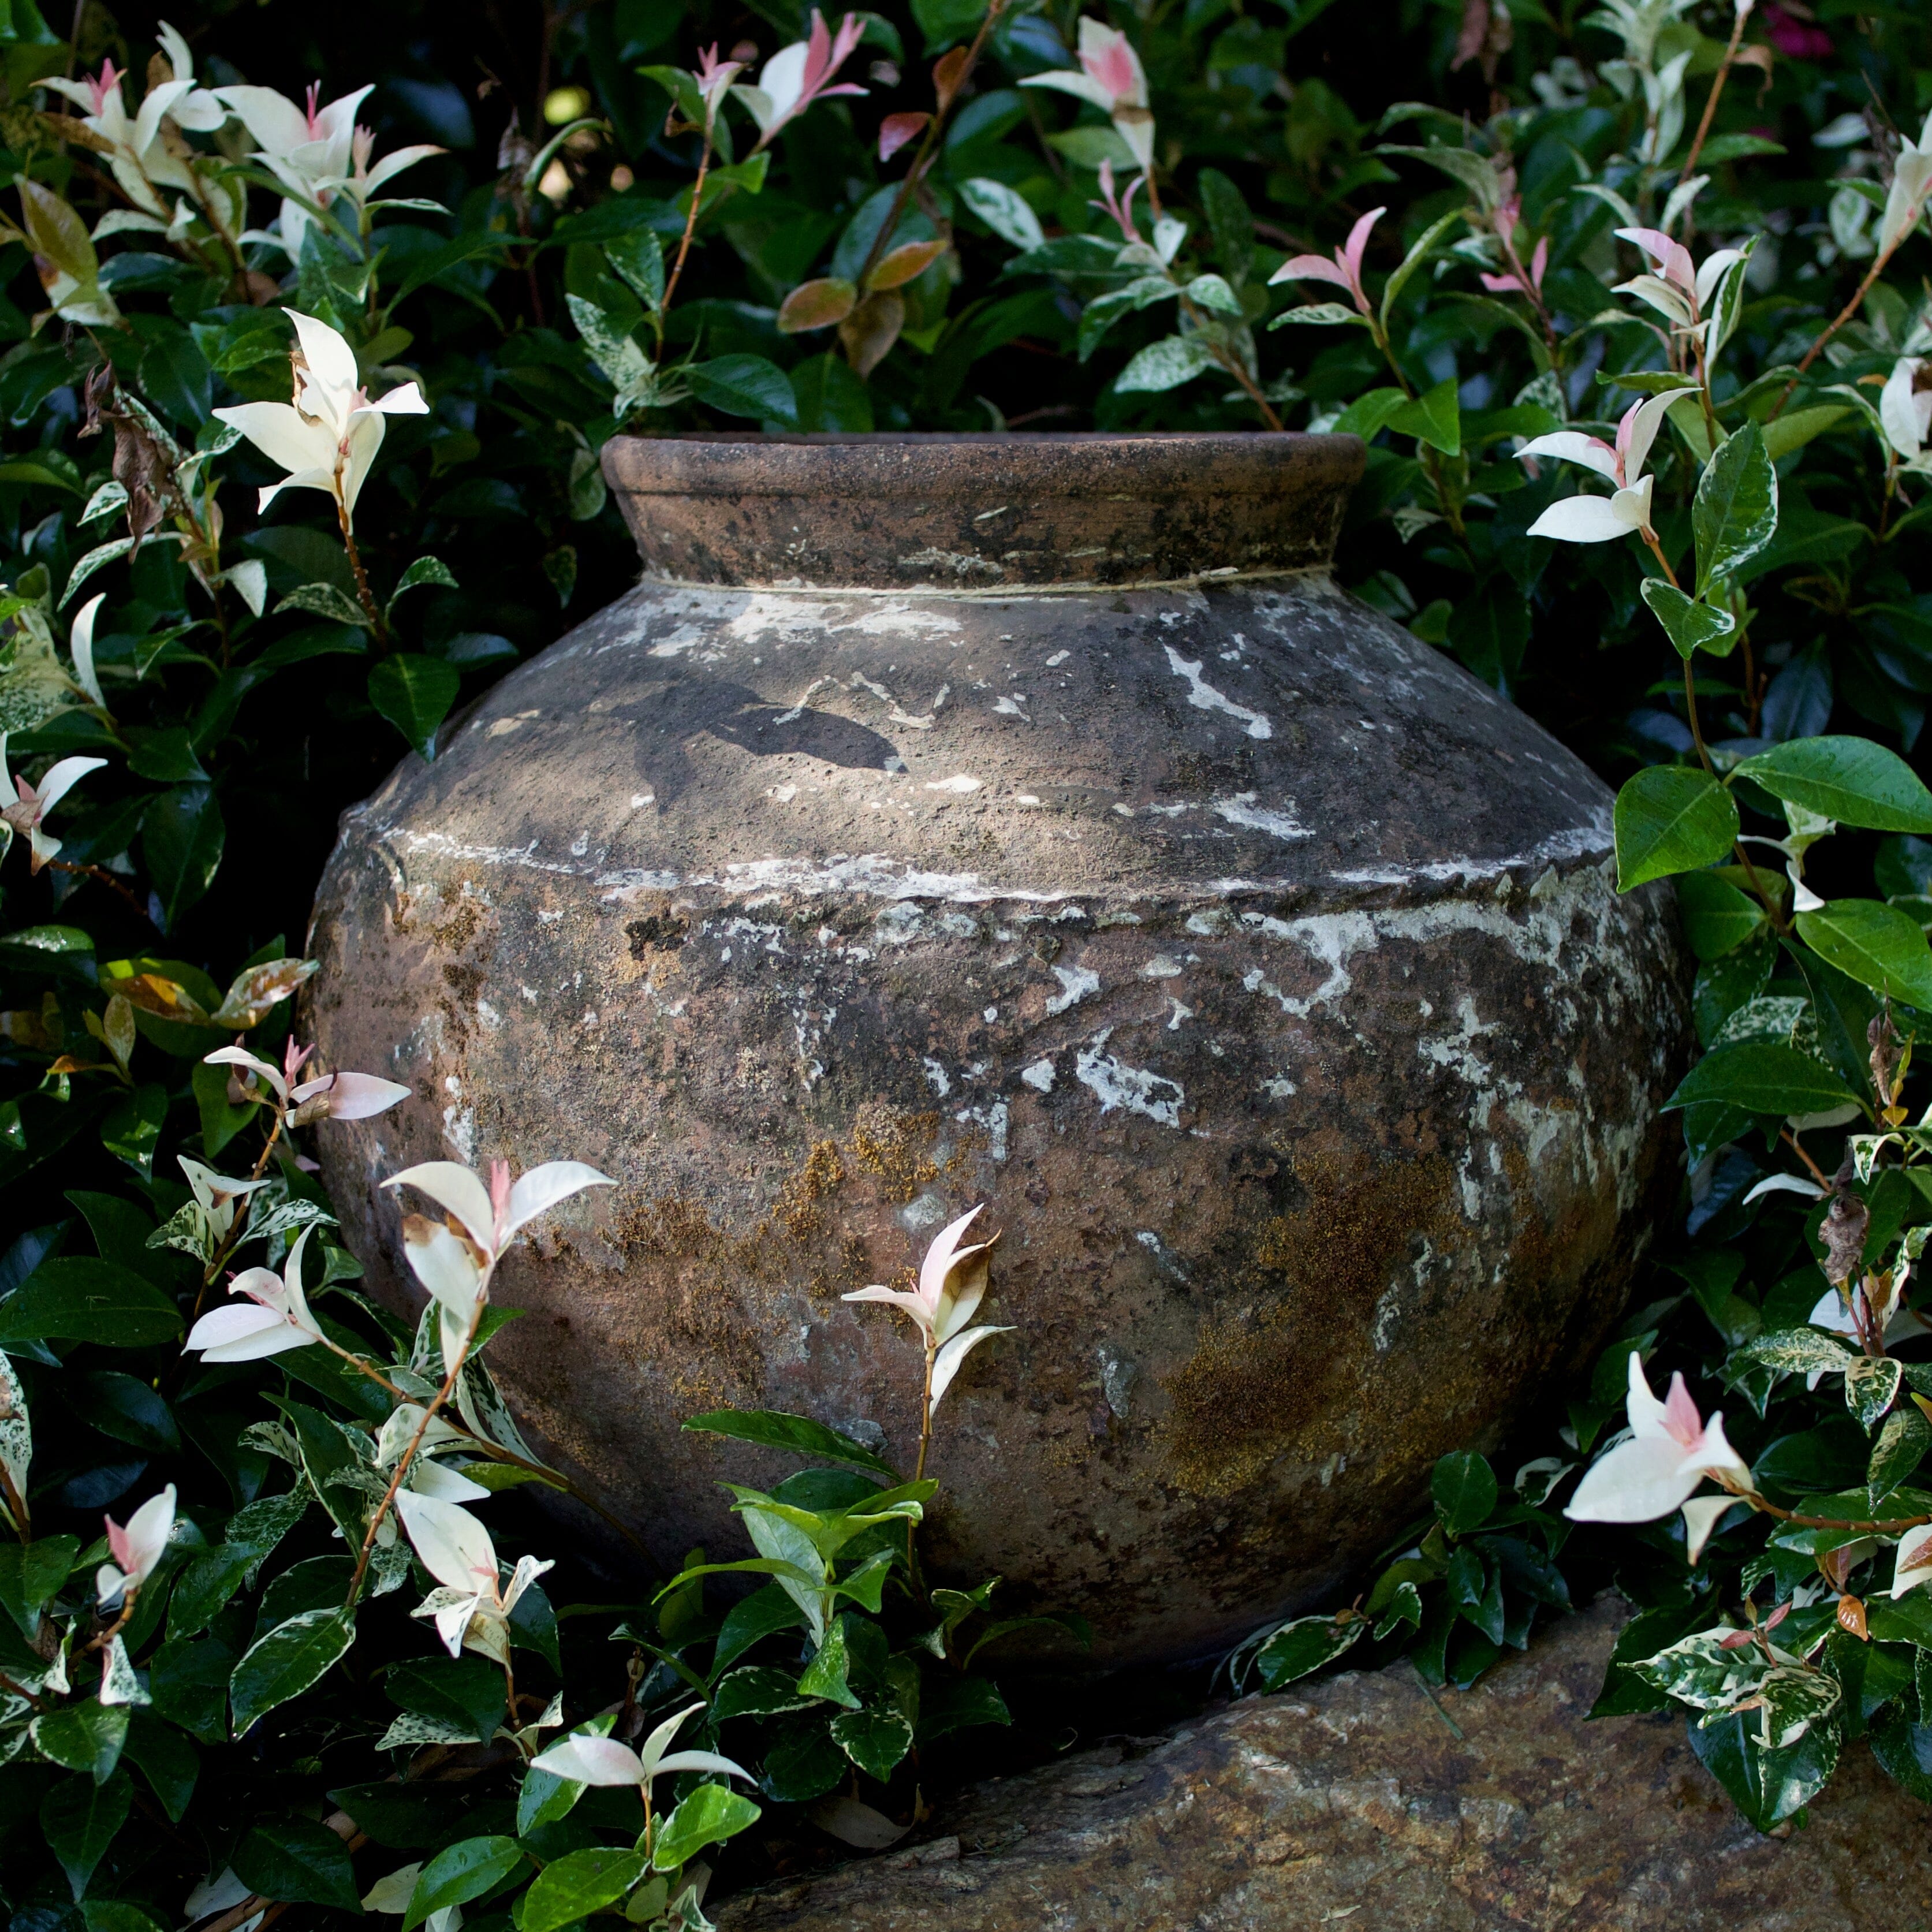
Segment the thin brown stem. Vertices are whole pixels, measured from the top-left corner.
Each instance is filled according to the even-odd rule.
[[[392,641],[388,628],[376,601],[353,534],[349,509],[341,495],[337,494],[339,526],[356,586],[358,601],[369,619],[380,650],[388,650]]]
[[[1736,57],[1750,10],[1741,6],[1736,11],[1732,32],[1714,80],[1690,149],[1678,177],[1680,183],[1692,176],[1704,146],[1731,68]],[[1688,205],[1684,212],[1684,238],[1687,244],[1694,231],[1694,207]]]
[[[1880,251],[1850,301],[1810,346],[1766,420],[1775,421],[1814,362],[1841,328],[1852,320],[1882,273],[1898,244]]]
[[[245,1239],[249,1216],[244,1205],[238,1206],[237,1218],[213,1258],[207,1263],[194,1311],[194,1317],[200,1316],[208,1291],[237,1246]],[[286,1115],[278,1106],[271,1132],[250,1175],[250,1180],[260,1180],[283,1132]]]
[[[1756,1510],[1794,1526],[1871,1534],[1896,1534],[1932,1522],[1932,1515],[1918,1515],[1906,1518],[1885,1520],[1845,1520],[1804,1514],[1783,1509],[1753,1492],[1738,1497]]]
[[[1819,1184],[1828,1189],[1831,1184],[1829,1180],[1809,1153],[1802,1146],[1795,1131],[1788,1127],[1781,1130],[1780,1137],[1797,1155]]]
[[[124,1589],[122,1609],[113,1622],[103,1629],[82,1648],[78,1654],[85,1655],[103,1650],[128,1624],[133,1616],[140,1588],[140,1584],[130,1582]]]
[[[444,1381],[426,1408],[422,1420],[399,1459],[394,1472],[370,1520],[347,1593],[344,1609],[352,1608],[357,1601],[380,1531],[430,1424],[453,1393],[464,1364],[468,1358],[487,1302],[488,1276],[480,1285],[470,1329],[454,1363],[448,1367]]]
[[[1004,10],[1006,0],[992,0],[952,86],[952,92],[928,122],[921,143],[854,282],[862,295],[870,276],[885,254],[909,201],[934,159],[944,128],[973,73],[994,24]],[[1147,175],[1150,203],[1157,218],[1159,208],[1150,171]]]
[[[701,208],[703,193],[712,151],[712,124],[707,121],[696,179],[693,188],[691,206],[680,239],[676,256],[655,317],[656,336],[658,361],[662,359],[666,319],[682,272]]]
[[[1270,431],[1281,432],[1285,425],[1235,352],[1210,338],[1210,347],[1217,364],[1235,379],[1260,412]],[[1180,305],[1198,332],[1204,334],[1210,326],[1196,305],[1183,293]]]
[[[130,889],[104,868],[97,864],[52,860],[43,862],[46,868],[93,879],[107,886],[124,899],[140,917],[147,920],[148,914]]]

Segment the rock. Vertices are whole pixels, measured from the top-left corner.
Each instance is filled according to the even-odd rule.
[[[902,1316],[839,1295],[902,1274],[941,1224],[980,1202],[1000,1239],[982,1320],[1011,1326],[967,1362],[940,1415],[927,1557],[950,1580],[1006,1580],[1000,1604],[1084,1612],[1105,1661],[1206,1654],[1327,1592],[1402,1522],[1441,1454],[1492,1440],[1532,1394],[1580,1360],[1616,1313],[1648,1213],[1688,1023],[1669,890],[1614,891],[1608,790],[1522,712],[1330,580],[1324,560],[1360,451],[1349,438],[1238,436],[796,444],[619,440],[606,462],[652,564],[688,580],[649,581],[496,686],[428,766],[413,757],[346,821],[316,907],[314,1024],[326,1064],[392,1075],[416,1093],[390,1114],[332,1126],[320,1148],[348,1239],[392,1306],[421,1303],[398,1254],[401,1201],[373,1185],[412,1160],[589,1160],[620,1185],[577,1202],[505,1263],[498,1298],[530,1312],[494,1342],[491,1360],[538,1446],[635,1528],[660,1563],[745,1548],[720,1479],[770,1486],[790,1461],[681,1430],[686,1416],[730,1403],[883,1428],[888,1454],[909,1469],[920,1436],[920,1360]]]
[[[1690,1750],[1681,1720],[1660,1716],[1586,1720],[1625,1606],[1607,1597],[1582,1614],[1545,1628],[1470,1692],[1428,1694],[1409,1666],[1343,1676],[1231,1706],[1162,1739],[1110,1747],[964,1792],[941,1807],[925,1841],[824,1874],[717,1902],[718,1932],[1921,1932],[1932,1922],[1932,1815],[1885,1777],[1861,1744],[1848,1748],[1839,1775],[1787,1839],[1763,1838],[1742,1820]]]

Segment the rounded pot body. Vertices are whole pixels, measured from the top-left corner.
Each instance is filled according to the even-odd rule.
[[[1002,1601],[1086,1614],[1102,1663],[1198,1655],[1322,1595],[1400,1527],[1442,1453],[1486,1442],[1598,1339],[1620,1306],[1659,1160],[1658,1114],[1687,1040],[1683,984],[1664,890],[1614,891],[1610,794],[1580,762],[1496,694],[1332,584],[1324,567],[1360,451],[1351,438],[1251,437],[619,442],[605,460],[655,576],[493,689],[430,766],[412,757],[345,821],[316,908],[322,1061],[406,1080],[416,1096],[388,1115],[324,1129],[320,1151],[352,1244],[394,1306],[419,1306],[382,1177],[423,1159],[586,1160],[620,1184],[551,1219],[501,1269],[497,1298],[529,1311],[492,1343],[492,1361],[533,1439],[672,1564],[692,1546],[740,1551],[720,1479],[767,1484],[788,1461],[680,1428],[690,1413],[730,1404],[802,1412],[878,1442],[909,1469],[919,1441],[922,1353],[904,1317],[842,1295],[908,1276],[937,1228],[978,1202],[1000,1238],[981,1319],[1012,1327],[970,1355],[937,1415],[931,1560],[954,1579],[1005,1578]]]

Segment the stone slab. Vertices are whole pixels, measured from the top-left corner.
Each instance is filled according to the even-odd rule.
[[[1233,1705],[1158,1740],[1115,1744],[960,1794],[907,1848],[718,1904],[719,1932],[1932,1932],[1932,1813],[1892,1785],[1858,1744],[1803,1826],[1784,1839],[1762,1838],[1741,1819],[1689,1749],[1681,1722],[1659,1716],[1585,1721],[1625,1606],[1610,1598],[1545,1630],[1472,1691],[1429,1694],[1406,1664]]]

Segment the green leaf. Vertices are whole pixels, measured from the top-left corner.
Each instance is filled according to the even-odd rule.
[[[642,300],[647,310],[654,314],[662,305],[666,278],[662,240],[654,231],[646,229],[611,238],[603,244],[604,254],[619,275]]]
[[[1837,822],[1880,831],[1932,833],[1932,794],[1899,755],[1867,740],[1848,735],[1798,739],[1742,760],[1735,770],[1776,797]]]
[[[506,1714],[506,1691],[501,1671],[481,1657],[466,1655],[459,1658],[438,1657],[410,1661],[390,1670],[385,1680],[385,1694],[404,1712],[442,1728],[451,1742],[488,1742]]]
[[[1182,293],[1198,307],[1215,312],[1240,318],[1244,313],[1239,298],[1222,276],[1210,273],[1197,276],[1188,283]]]
[[[1438,1459],[1431,1473],[1431,1491],[1436,1512],[1444,1526],[1453,1537],[1468,1534],[1486,1521],[1496,1506],[1498,1492],[1497,1480],[1485,1457],[1468,1452],[1456,1452]]]
[[[1326,302],[1303,304],[1288,310],[1274,318],[1268,326],[1270,332],[1287,326],[1328,326],[1353,325],[1367,329],[1372,326],[1370,318],[1339,302]]]
[[[1833,901],[1820,910],[1797,913],[1795,922],[1799,935],[1822,958],[1860,983],[1907,1005],[1932,1010],[1932,951],[1922,928],[1904,913],[1880,901],[1846,899]]]
[[[526,1856],[514,1838],[502,1836],[482,1836],[466,1839],[440,1852],[422,1868],[411,1897],[400,1932],[411,1932],[433,1912],[475,1900],[501,1885],[524,1864]],[[532,1932],[527,1908],[524,1932]]]
[[[855,1711],[861,1707],[861,1701],[850,1689],[848,1681],[850,1664],[844,1617],[830,1624],[823,1642],[799,1680],[797,1688],[802,1695],[836,1702]]]
[[[1370,1628],[1366,1619],[1352,1618],[1343,1622],[1331,1617],[1316,1616],[1292,1620],[1279,1627],[1260,1647],[1256,1655],[1256,1666],[1267,1689],[1274,1690],[1318,1669],[1349,1649]]]
[[[1688,661],[1700,649],[1718,657],[1728,654],[1735,640],[1736,620],[1729,610],[1690,599],[1678,588],[1662,579],[1646,577],[1639,586],[1645,602],[1657,617],[1679,656]]]
[[[643,1852],[611,1847],[591,1847],[566,1854],[546,1865],[532,1885],[523,1903],[520,1932],[558,1932],[623,1898],[648,1868]],[[418,1922],[413,1916],[405,1924],[404,1932]]]
[[[0,1546],[0,1602],[30,1642],[38,1636],[42,1607],[52,1600],[70,1573],[80,1549],[79,1540],[70,1534],[40,1538],[30,1544],[10,1543]]]
[[[1463,211],[1458,208],[1438,218],[1411,247],[1384,286],[1379,312],[1382,326],[1386,332],[1394,304],[1409,280],[1420,267],[1435,245],[1453,225],[1467,218]]]
[[[346,1843],[323,1823],[305,1818],[288,1817],[256,1822],[236,1846],[230,1861],[236,1876],[254,1893],[272,1900],[331,1906],[359,1916],[361,1900]]]
[[[1795,1048],[1772,1041],[1746,1041],[1715,1049],[1696,1065],[1664,1106],[1666,1112],[1708,1100],[1724,1102],[1755,1114],[1786,1118],[1827,1113],[1856,1102],[1856,1096],[1825,1065]]]
[[[78,1257],[45,1260],[13,1294],[0,1304],[0,1348],[23,1342],[52,1339],[93,1342],[118,1348],[147,1347],[171,1340],[182,1331],[182,1317],[172,1298],[133,1271],[107,1261]]]
[[[1902,1366],[1896,1359],[1858,1355],[1847,1362],[1845,1369],[1845,1395],[1847,1407],[1868,1436],[1896,1399],[1902,1381]]]
[[[1654,765],[1636,773],[1619,790],[1613,814],[1619,890],[1627,892],[1658,878],[1698,870],[1726,856],[1736,839],[1739,825],[1738,808],[1730,792],[1702,767]]]
[[[168,1633],[170,1638],[194,1635],[204,1629],[249,1572],[259,1566],[301,1520],[310,1500],[305,1486],[288,1492],[256,1499],[236,1514],[227,1526],[222,1546],[194,1558],[185,1568],[175,1587],[170,1606]]]
[[[923,1745],[960,1730],[991,1724],[1011,1725],[1012,1717],[995,1684],[977,1674],[946,1670],[934,1673],[922,1686],[917,1727],[918,1740]]]
[[[1831,1723],[1815,1727],[1786,1750],[1766,1750],[1757,1743],[1754,1714],[1723,1716],[1708,1726],[1691,1725],[1688,1740],[1703,1765],[1731,1795],[1743,1814],[1760,1832],[1767,1832],[1798,1810],[1821,1790],[1836,1766],[1841,1742],[1840,1730]]]
[[[158,1084],[146,1083],[116,1100],[103,1118],[100,1129],[101,1143],[105,1150],[129,1164],[145,1181],[151,1178],[153,1160],[165,1119],[168,1102],[166,1089]]]
[[[451,588],[458,588],[457,579],[447,566],[434,556],[424,556],[414,560],[404,572],[386,606],[385,616],[392,620],[396,605],[403,596],[410,590],[426,584]]]
[[[1675,884],[1686,938],[1700,960],[1708,961],[1726,958],[1760,932],[1767,918],[1762,905],[1727,881],[1705,872],[1694,872],[1678,877]],[[1757,982],[1760,990],[1768,971]]]
[[[1784,1372],[1843,1373],[1856,1358],[1852,1351],[1837,1338],[1814,1328],[1804,1328],[1774,1332],[1754,1338],[1734,1352],[1733,1360],[1756,1364]]]
[[[788,428],[796,428],[796,404],[790,382],[784,372],[765,357],[735,353],[692,365],[685,373],[692,394],[700,403],[724,413],[774,421]]]
[[[158,902],[164,929],[171,930],[182,916],[206,895],[219,867],[225,842],[226,826],[212,784],[194,783],[173,787],[150,802],[142,821],[142,851]]]
[[[1932,1425],[1915,1406],[1906,1405],[1887,1416],[1870,1456],[1867,1476],[1870,1505],[1876,1512],[1885,1495],[1913,1474],[1932,1444]]]
[[[132,1781],[124,1773],[99,1786],[90,1777],[73,1777],[55,1786],[41,1802],[38,1816],[42,1835],[67,1876],[74,1900],[83,1897],[92,1876],[127,1818],[133,1795]]]
[[[844,1711],[832,1720],[829,1730],[833,1739],[860,1768],[881,1783],[889,1782],[892,1772],[911,1748],[914,1728],[904,1714],[895,1708],[873,1706],[856,1711]]]
[[[460,676],[457,668],[445,659],[417,653],[398,653],[378,662],[368,674],[368,697],[376,710],[396,728],[406,741],[427,762],[435,758],[436,734],[459,693]]]
[[[871,393],[866,384],[842,358],[828,353],[806,358],[792,368],[790,376],[796,403],[799,429],[803,431],[871,433],[875,426]]]
[[[1208,343],[1199,335],[1167,337],[1142,349],[1130,362],[1112,385],[1116,393],[1158,393],[1170,390],[1217,365]]]
[[[676,1870],[706,1846],[722,1842],[746,1828],[762,1815],[759,1806],[720,1784],[700,1784],[680,1802],[659,1831],[652,1852],[652,1864],[657,1870]],[[910,1726],[904,1725],[907,1744],[910,1744]],[[526,1918],[524,1932],[532,1932]]]
[[[1395,414],[1406,405],[1408,400],[1402,389],[1391,386],[1371,388],[1354,399],[1330,426],[1330,434],[1353,434],[1370,442]]]
[[[330,1804],[348,1813],[361,1831],[380,1846],[400,1850],[434,1850],[448,1844],[460,1834],[462,1806],[455,1786],[422,1782],[385,1781],[337,1788],[327,1793]],[[528,1828],[521,1820],[520,1804],[519,1831]],[[546,1778],[548,1774],[533,1773],[529,1774]]]
[[[852,1438],[810,1418],[782,1412],[725,1408],[690,1417],[682,1425],[687,1430],[718,1434],[763,1446],[844,1462],[898,1480],[898,1472],[875,1452]]]
[[[1754,421],[1749,421],[1720,444],[1701,476],[1694,503],[1692,519],[1697,558],[1696,590],[1701,599],[1714,580],[1727,577],[1770,544],[1778,530],[1778,496],[1776,473],[1765,448],[1762,428]]]
[[[1409,435],[1451,457],[1461,454],[1460,418],[1456,379],[1450,376],[1391,414],[1386,425],[1396,433]]]
[[[776,1666],[752,1665],[730,1672],[718,1684],[712,1700],[709,1720],[718,1725],[734,1717],[775,1715],[807,1707],[814,1700],[800,1691],[796,1675]]]
[[[160,1920],[146,1908],[131,1901],[122,1900],[86,1900],[82,1905],[82,1916],[87,1932],[167,1932]]]
[[[134,1710],[123,1756],[141,1769],[171,1822],[178,1823],[186,1814],[198,1778],[199,1758],[194,1745],[182,1732],[152,1710]]]
[[[356,1636],[353,1616],[339,1607],[310,1610],[287,1620],[250,1646],[235,1669],[230,1692],[235,1736],[241,1737],[264,1714],[314,1685],[349,1649]]]
[[[1873,1755],[1888,1774],[1920,1803],[1932,1803],[1932,1723],[1914,1723],[1904,1709],[1894,1705],[1880,1716],[1866,1734]]]
[[[130,1712],[126,1706],[104,1706],[91,1700],[86,1702],[68,1706],[34,1718],[29,1729],[34,1744],[44,1756],[68,1770],[89,1773],[97,1784],[105,1784],[119,1762],[129,1726]]]
[[[310,614],[340,624],[366,630],[370,627],[370,620],[358,604],[337,586],[321,581],[303,584],[283,597],[275,607],[277,616],[291,610]]]

